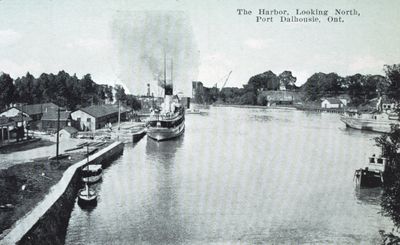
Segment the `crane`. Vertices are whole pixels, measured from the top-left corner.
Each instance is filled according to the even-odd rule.
[[[221,86],[221,91],[223,89],[228,81],[229,78],[232,72],[232,69],[228,74],[224,83],[222,87]]]

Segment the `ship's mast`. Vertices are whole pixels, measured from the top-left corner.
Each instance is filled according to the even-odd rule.
[[[166,54],[164,50],[164,98],[166,94],[165,91],[166,93],[166,85],[167,87],[166,78]]]

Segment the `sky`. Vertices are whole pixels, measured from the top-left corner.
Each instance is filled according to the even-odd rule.
[[[25,75],[28,71],[37,77],[42,73],[56,73],[61,70],[80,76],[89,73],[97,83],[114,85],[121,84],[130,92],[136,94],[145,94],[147,83],[151,84],[152,93],[159,93],[158,82],[164,78],[164,54],[166,59],[167,80],[172,80],[176,89],[190,95],[191,81],[201,81],[207,86],[222,86],[228,73],[233,71],[226,86],[239,87],[247,83],[251,76],[270,70],[277,74],[289,69],[297,79],[297,85],[302,85],[314,72],[335,72],[343,76],[359,73],[366,74],[383,74],[383,64],[400,64],[400,1],[394,0],[373,1],[369,0],[326,1],[256,0],[237,1],[185,0],[110,1],[100,0],[85,1],[27,0],[0,0],[0,71],[10,74],[14,78]],[[346,16],[344,23],[328,23],[323,15],[319,17],[324,20],[320,23],[280,23],[276,16],[273,23],[256,23],[256,16],[259,8],[285,10],[293,13],[297,10],[329,10],[331,15],[336,8],[357,10],[361,16]],[[238,15],[237,10],[241,8],[254,11],[251,16]]]

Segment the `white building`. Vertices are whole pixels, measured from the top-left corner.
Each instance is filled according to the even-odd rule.
[[[343,108],[344,106],[343,102],[339,99],[335,98],[325,98],[327,99],[323,99],[321,103],[321,108]]]
[[[118,120],[118,115],[119,111],[118,106],[114,105],[92,105],[94,106],[85,107],[71,113],[72,120],[76,121],[77,129],[84,131],[94,131],[101,128],[110,123],[116,123]],[[128,111],[129,110],[121,107],[120,111],[120,115],[121,121],[126,120]]]

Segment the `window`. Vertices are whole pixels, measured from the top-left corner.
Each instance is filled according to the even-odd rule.
[[[87,122],[90,123],[91,123],[91,118],[87,118]]]
[[[378,164],[383,164],[383,159],[382,158],[378,158],[377,161]]]
[[[370,163],[375,163],[375,158],[371,157],[370,159]]]

